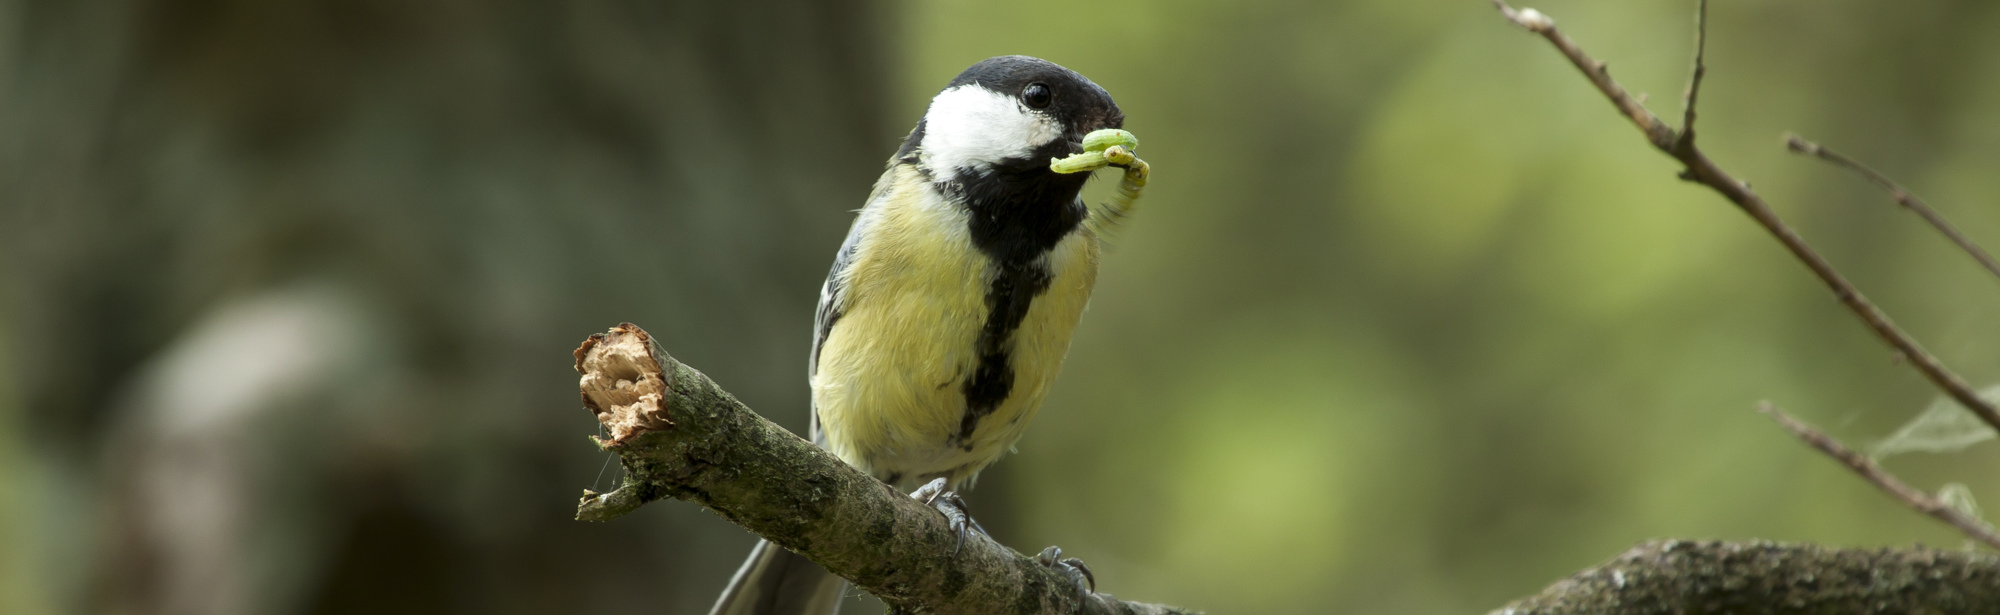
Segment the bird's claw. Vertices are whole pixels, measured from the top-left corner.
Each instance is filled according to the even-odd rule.
[[[956,492],[948,490],[948,484],[945,478],[937,478],[916,489],[910,496],[937,510],[946,517],[949,526],[956,538],[953,552],[955,556],[962,548],[968,535],[974,531],[982,535],[989,535],[970,515],[965,502]]]
[[[1038,563],[1070,578],[1086,594],[1095,593],[1095,581],[1094,576],[1087,566],[1078,558],[1063,558],[1061,549],[1056,546],[1050,546],[1041,551],[1035,558]]]

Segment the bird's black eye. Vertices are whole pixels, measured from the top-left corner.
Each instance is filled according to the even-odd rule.
[[[1048,107],[1053,101],[1054,94],[1050,88],[1043,83],[1037,82],[1026,86],[1022,92],[1021,100],[1031,108],[1040,109]]]

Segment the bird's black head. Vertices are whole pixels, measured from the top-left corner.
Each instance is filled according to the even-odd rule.
[[[1050,160],[1081,152],[1081,141],[1090,131],[1122,127],[1124,116],[1106,91],[1077,73],[1050,62],[1026,56],[1002,56],[981,61],[961,73],[936,96],[895,160],[897,164],[913,165],[937,186],[940,192],[967,210],[971,240],[980,250],[1020,271],[1080,226],[1088,211],[1077,197],[1090,173],[1057,174],[1050,170]]]
[[[1002,56],[980,61],[959,74],[936,96],[897,157],[904,162],[919,164],[941,180],[1004,169],[1046,168],[1049,160],[1080,152],[1082,137],[1095,129],[1121,128],[1125,118],[1106,90],[1074,71],[1041,59],[1024,56]]]

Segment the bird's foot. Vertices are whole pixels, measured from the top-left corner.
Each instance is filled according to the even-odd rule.
[[[1094,576],[1081,560],[1074,558],[1063,558],[1061,548],[1051,545],[1039,553],[1035,559],[1041,565],[1048,567],[1069,578],[1086,594],[1095,593],[1095,583]]]
[[[969,533],[975,531],[984,536],[989,534],[970,515],[965,502],[957,493],[949,490],[947,480],[943,477],[932,480],[909,495],[937,510],[946,517],[949,526],[956,536],[957,540],[953,550],[954,555],[961,549]]]

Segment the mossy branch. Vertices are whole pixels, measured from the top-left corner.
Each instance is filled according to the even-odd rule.
[[[1172,614],[1189,612],[1176,607],[1121,601],[1107,594],[1090,592],[1033,559],[975,534],[954,554],[955,537],[942,515],[755,414],[698,371],[672,360],[642,329],[628,323],[591,338],[575,351],[584,402],[610,432],[598,445],[618,454],[628,473],[621,487],[607,495],[586,491],[576,513],[579,520],[607,521],[667,496],[693,502],[777,544],[802,554],[900,610],[933,613],[1007,613]],[[1808,545],[1665,541],[1648,543],[1493,613],[1556,615],[1581,614],[1864,612],[1859,606],[1889,605],[1890,612],[1974,613],[1977,605],[2000,604],[2000,556],[1919,548],[1895,550],[1839,550]]]
[[[1489,615],[1657,615],[1687,613],[1726,613],[1740,615],[1824,613],[1916,613],[1942,615],[1992,613],[2000,602],[2000,555],[1917,547],[1905,549],[1837,549],[1811,545],[1771,543],[1663,540],[1643,543],[1605,563],[1553,584],[1542,592],[1494,611]]]
[[[578,520],[608,521],[666,496],[696,503],[760,536],[812,560],[897,609],[943,614],[1070,613],[1142,615],[1188,613],[1175,607],[1120,601],[1108,594],[1089,592],[1062,574],[983,536],[972,535],[960,549],[942,514],[875,479],[751,411],[701,373],[672,359],[639,327],[626,324],[592,337],[574,352],[585,406],[596,414],[610,434],[598,444],[618,455],[628,473],[620,488],[606,495],[586,491],[577,511]]]

